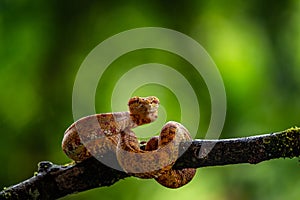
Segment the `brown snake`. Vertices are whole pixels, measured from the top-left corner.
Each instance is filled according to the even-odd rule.
[[[109,151],[115,152],[119,164],[125,172],[137,177],[144,178],[153,178],[162,185],[171,188],[177,188],[189,183],[196,173],[196,169],[192,168],[187,168],[179,170],[171,169],[179,155],[179,143],[191,141],[191,137],[187,129],[179,123],[171,121],[164,125],[159,136],[154,136],[147,142],[145,146],[141,146],[135,134],[131,129],[141,125],[153,122],[157,117],[159,101],[155,96],[145,97],[133,97],[128,101],[129,111],[125,112],[117,112],[91,115],[80,119],[72,124],[66,131],[62,143],[62,148],[68,157],[75,161],[82,161],[92,156],[98,155],[102,156]]]

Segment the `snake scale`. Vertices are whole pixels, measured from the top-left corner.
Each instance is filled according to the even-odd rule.
[[[68,157],[77,162],[82,161],[92,156],[97,155],[101,156],[110,151],[115,153],[119,164],[125,172],[137,177],[144,178],[153,178],[162,185],[169,188],[178,188],[190,182],[196,173],[196,169],[192,168],[187,168],[179,170],[171,169],[179,155],[179,142],[191,142],[191,137],[187,129],[179,123],[171,121],[164,125],[159,136],[152,137],[145,145],[141,145],[132,129],[141,125],[151,123],[157,119],[159,102],[158,98],[153,96],[148,97],[133,97],[128,101],[129,111],[123,112],[106,113],[91,115],[80,119],[72,124],[65,132],[62,144],[62,149]]]

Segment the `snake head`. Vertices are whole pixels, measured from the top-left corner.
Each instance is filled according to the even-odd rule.
[[[156,120],[158,116],[157,117],[158,113],[159,100],[158,98],[154,96],[144,97],[137,97],[137,96],[131,98],[128,103],[130,114],[132,120],[137,126],[145,124],[150,123]]]

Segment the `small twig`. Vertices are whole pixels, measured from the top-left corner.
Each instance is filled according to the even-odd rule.
[[[195,140],[190,144],[181,144],[180,148],[187,151],[178,159],[173,167],[174,169],[187,168],[197,168],[209,166],[226,165],[232,164],[247,163],[254,164],[271,159],[300,157],[300,128],[292,128],[281,132],[256,136],[232,139],[210,140]],[[129,175],[123,172],[112,169],[102,164],[94,158],[90,158],[80,163],[63,166],[59,165],[55,165],[48,161],[40,162],[38,172],[31,178],[18,184],[5,189],[0,192],[0,200],[5,199],[56,199],[74,193],[87,190],[98,187],[109,186],[121,179],[128,177]],[[213,148],[206,156],[205,152],[214,144]]]

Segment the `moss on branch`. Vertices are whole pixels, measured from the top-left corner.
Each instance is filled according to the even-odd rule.
[[[281,132],[241,138],[213,140],[195,140],[191,143],[182,143],[180,146],[181,150],[184,151],[183,155],[178,159],[173,167],[174,169],[189,168],[197,168],[211,166],[226,165],[244,163],[255,164],[272,159],[283,158],[290,158],[299,157],[300,153],[300,128],[291,128]],[[90,158],[80,163],[76,163],[65,165],[55,165],[48,161],[43,161],[39,163],[38,172],[31,178],[13,186],[6,188],[0,192],[0,200],[9,199],[56,199],[74,193],[87,190],[98,187],[109,186],[122,179],[130,176],[126,173],[107,167],[94,158]]]

